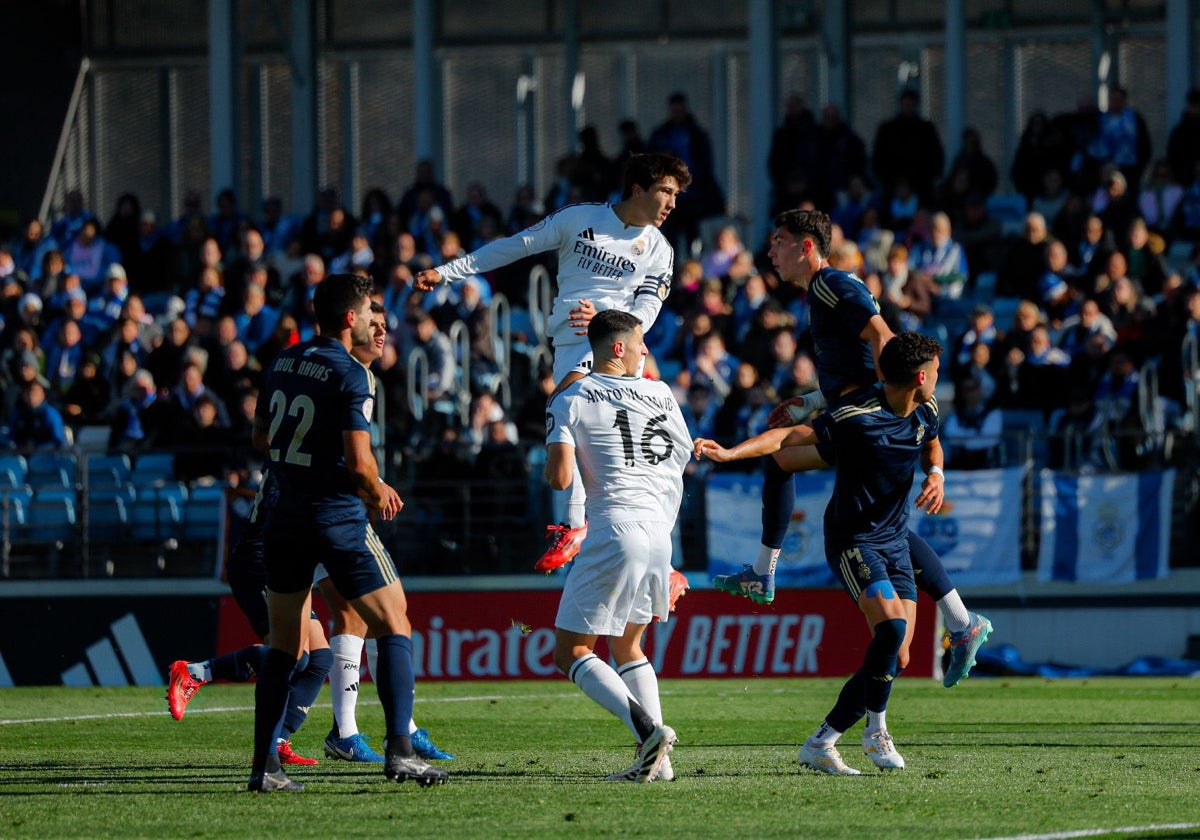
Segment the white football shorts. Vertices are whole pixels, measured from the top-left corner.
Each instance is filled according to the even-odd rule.
[[[587,341],[555,348],[553,354],[553,374],[555,385],[561,383],[568,373],[575,371],[586,375],[592,371],[593,357],[590,345]]]
[[[620,636],[625,632],[627,624],[649,624],[655,617],[666,621],[669,615],[669,577],[671,569],[672,546],[670,525],[662,522],[625,522],[612,524],[593,523],[565,582],[555,623],[556,627],[576,633],[601,636]]]

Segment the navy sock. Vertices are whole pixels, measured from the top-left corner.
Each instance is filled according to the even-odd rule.
[[[773,457],[764,457],[761,519],[762,523],[762,544],[771,548],[782,548],[790,523],[795,501],[795,487],[792,473],[785,471],[778,465]]]
[[[288,738],[302,726],[306,719],[310,708],[315,702],[333,663],[333,653],[328,647],[310,652],[306,667],[293,673],[287,705],[282,727],[283,737]]]
[[[934,601],[939,601],[955,588],[938,554],[919,536],[909,530],[908,538],[911,561],[918,590],[927,593]]]
[[[842,689],[833,710],[828,714],[825,720],[833,729],[839,732],[846,732],[866,714],[865,697],[865,678],[861,669],[848,679]]]
[[[214,680],[223,680],[237,682],[246,682],[252,680],[261,672],[266,659],[267,646],[261,645],[254,645],[209,660],[209,664]]]
[[[254,772],[262,772],[267,757],[276,753],[276,740],[283,716],[290,688],[290,677],[296,663],[295,658],[283,651],[268,647],[262,670],[259,674],[255,694],[254,745]]]
[[[865,678],[864,703],[868,711],[880,712],[885,710],[893,683],[898,671],[898,654],[906,633],[907,623],[905,619],[898,618],[881,621],[875,627],[874,636],[865,653],[862,672]]]
[[[387,734],[387,753],[410,756],[414,754],[408,732],[408,726],[413,710],[415,681],[412,663],[412,647],[410,638],[396,633],[377,637],[378,673],[373,675],[384,710]]]

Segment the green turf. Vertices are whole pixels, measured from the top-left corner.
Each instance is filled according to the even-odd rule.
[[[863,777],[827,777],[797,768],[797,747],[831,705],[841,682],[825,680],[675,680],[662,683],[665,717],[679,732],[675,782],[639,786],[603,782],[605,774],[628,766],[634,754],[624,728],[564,681],[420,685],[417,716],[439,745],[457,754],[449,785],[430,789],[387,783],[377,766],[327,762],[290,772],[307,786],[304,794],[246,794],[254,690],[248,686],[205,686],[178,724],[167,715],[161,689],[0,689],[0,804],[0,837],[543,837],[571,835],[680,837],[987,837],[1188,823],[1194,827],[1118,835],[1200,837],[1200,683],[1185,679],[1132,678],[1070,681],[974,679],[951,691],[930,680],[902,679],[893,695],[888,722],[909,769],[886,774],[870,772],[855,729],[843,739],[842,755]],[[331,719],[327,690],[293,742],[298,752],[316,757]],[[381,747],[382,713],[370,687],[365,686],[359,722]]]

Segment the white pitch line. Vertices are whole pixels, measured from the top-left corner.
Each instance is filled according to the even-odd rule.
[[[1068,840],[1075,838],[1103,836],[1117,834],[1129,834],[1152,831],[1166,831],[1191,829],[1200,827],[1200,823],[1178,823],[1141,826],[1131,826],[1107,828],[1088,829],[1039,834],[1018,835],[1010,837],[989,838],[986,840]]]
[[[24,724],[53,723],[104,719],[160,717],[165,713],[161,710],[150,712],[121,712],[53,717],[18,719],[0,719],[0,726]],[[527,695],[488,695],[440,698],[416,698],[416,703],[447,703],[513,700],[575,699],[585,696],[579,692]],[[236,706],[232,707],[195,707],[188,709],[187,715],[254,711],[254,706]],[[331,704],[317,704],[311,708],[332,708]]]

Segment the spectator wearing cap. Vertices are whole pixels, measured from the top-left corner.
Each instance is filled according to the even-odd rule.
[[[10,446],[18,451],[26,454],[37,451],[62,449],[68,446],[62,415],[46,399],[46,389],[41,380],[33,379],[23,384],[8,421],[8,435]]]
[[[126,271],[118,262],[109,267],[103,290],[99,295],[91,297],[88,304],[88,312],[93,318],[95,323],[102,329],[112,326],[121,317],[121,310],[129,294],[128,281]]]
[[[17,314],[20,323],[42,335],[44,326],[43,317],[43,300],[34,293],[30,292],[23,295],[18,299]]]

